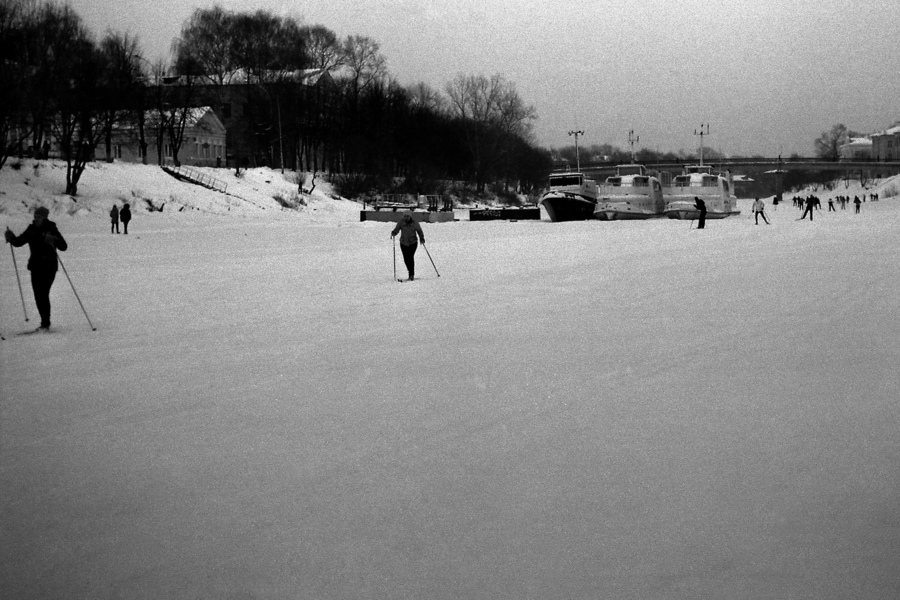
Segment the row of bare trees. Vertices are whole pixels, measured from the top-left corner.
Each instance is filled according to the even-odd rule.
[[[55,140],[67,165],[67,193],[74,195],[87,162],[104,146],[110,161],[116,133],[135,130],[146,162],[148,145],[155,144],[162,165],[164,147],[169,148],[176,163],[191,108],[208,105],[220,112],[237,86],[242,86],[247,135],[254,146],[234,159],[307,170],[360,173],[384,179],[402,177],[421,190],[428,182],[443,178],[465,179],[483,190],[488,183],[527,187],[540,186],[550,168],[549,153],[534,146],[531,126],[536,115],[504,77],[459,74],[440,91],[423,84],[402,87],[389,73],[378,43],[368,37],[352,35],[343,40],[321,25],[309,26],[264,11],[236,12],[217,6],[195,10],[172,45],[171,61],[147,62],[135,37],[108,31],[98,43],[69,5],[37,0],[4,0],[0,5],[0,142],[0,168],[11,154],[30,147],[38,154],[49,139]],[[303,77],[312,70],[329,74],[330,86],[310,86]]]

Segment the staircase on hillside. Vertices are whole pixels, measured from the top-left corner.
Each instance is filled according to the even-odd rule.
[[[223,193],[227,193],[227,184],[216,178],[195,168],[188,166],[177,166],[165,165],[161,168],[169,174],[178,179],[184,181],[205,187],[209,189]]]

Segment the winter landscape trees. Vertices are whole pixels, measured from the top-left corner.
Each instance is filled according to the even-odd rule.
[[[449,98],[424,84],[404,86],[391,76],[377,40],[363,35],[349,35],[343,40],[322,24],[310,26],[261,10],[240,13],[216,5],[195,10],[172,44],[170,60],[152,63],[142,55],[138,38],[110,31],[98,43],[70,6],[35,0],[9,0],[0,5],[0,28],[3,50],[0,167],[9,155],[38,154],[52,140],[55,152],[68,163],[71,175],[66,192],[74,195],[86,162],[95,159],[99,148],[108,160],[114,160],[114,137],[128,130],[146,164],[149,145],[157,147],[156,163],[178,162],[187,118],[193,108],[210,105],[230,129],[227,161],[239,167],[264,165],[311,171],[329,171],[360,188],[344,190],[348,195],[405,182],[411,192],[426,193],[444,179],[465,180],[482,190],[492,183],[524,190],[540,184],[551,166],[548,152],[535,146],[528,126],[537,114],[517,93],[513,83],[500,76],[460,75],[445,87]]]

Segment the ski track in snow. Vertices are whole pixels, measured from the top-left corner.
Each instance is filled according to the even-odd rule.
[[[0,586],[10,598],[343,598],[894,599],[900,595],[900,436],[899,204],[896,197],[799,222],[792,206],[769,210],[772,226],[753,226],[745,200],[738,218],[709,221],[706,231],[688,230],[688,222],[456,222],[424,226],[440,279],[420,247],[415,283],[396,285],[388,223],[359,223],[355,205],[319,196],[300,212],[280,211],[266,194],[250,195],[275,173],[249,172],[241,183],[252,202],[222,212],[214,197],[176,182],[109,165],[107,189],[88,171],[79,206],[32,178],[27,189],[4,168],[4,218],[17,233],[30,221],[24,207],[37,198],[48,203],[71,248],[61,256],[97,331],[92,333],[62,271],[52,291],[54,334],[16,337],[25,328],[11,259],[0,260],[0,382]],[[109,235],[106,210],[137,185],[189,208],[149,214],[138,204],[128,235]],[[16,254],[32,322],[37,318],[28,283],[25,248]]]

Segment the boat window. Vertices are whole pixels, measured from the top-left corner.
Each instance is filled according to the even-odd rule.
[[[707,187],[717,187],[718,182],[716,177],[712,176],[703,176],[702,181],[702,186]]]
[[[674,185],[684,187],[690,185],[690,176],[677,176],[674,180]]]
[[[642,175],[644,171],[644,167],[641,165],[621,165],[617,167],[617,175]]]
[[[649,177],[633,177],[633,187],[649,187]]]
[[[561,175],[559,176],[550,176],[550,186],[577,186],[582,184],[582,175]]]
[[[606,181],[607,185],[614,186],[620,186],[621,184],[621,178],[619,177],[609,177]]]

